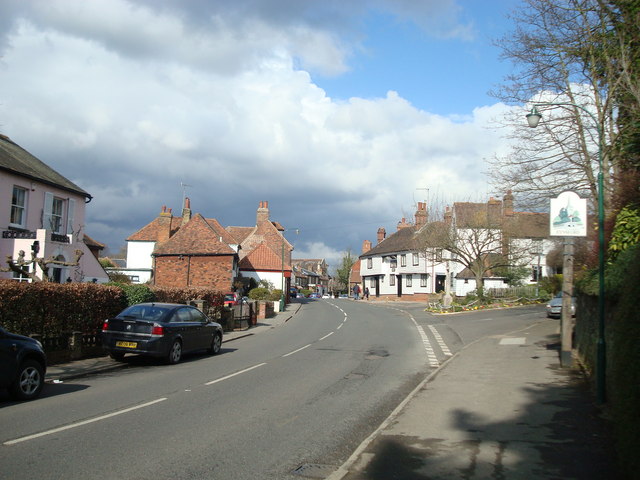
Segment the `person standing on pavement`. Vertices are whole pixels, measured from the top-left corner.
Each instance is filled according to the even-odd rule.
[[[369,288],[367,287],[365,287],[364,294],[365,299],[368,301],[369,299]]]

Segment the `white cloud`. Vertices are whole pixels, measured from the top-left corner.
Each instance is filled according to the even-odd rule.
[[[349,49],[335,33],[303,22],[287,30],[266,18],[225,17],[224,11],[212,11],[199,24],[171,10],[119,0],[85,2],[63,1],[32,2],[32,8],[16,16],[0,61],[3,90],[0,94],[0,116],[3,132],[95,196],[88,206],[87,234],[117,250],[126,237],[156,216],[164,203],[179,211],[182,194],[180,182],[186,183],[195,210],[229,225],[252,225],[259,200],[270,200],[272,219],[301,228],[302,252],[311,257],[340,258],[346,247],[358,254],[364,238],[373,240],[378,226],[395,225],[402,213],[412,214],[416,197],[420,200],[424,188],[468,199],[469,192],[486,191],[482,160],[506,145],[496,132],[486,128],[487,119],[507,108],[502,105],[479,108],[464,118],[449,118],[422,111],[393,91],[378,99],[353,98],[346,102],[332,101],[303,68],[335,74],[345,71]]]

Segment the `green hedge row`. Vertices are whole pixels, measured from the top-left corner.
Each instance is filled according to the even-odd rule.
[[[113,284],[103,285],[88,283],[71,283],[63,284],[39,282],[35,283],[24,283],[7,280],[0,280],[0,325],[12,332],[24,335],[39,334],[43,336],[56,336],[75,331],[91,334],[100,331],[104,320],[117,314],[128,305],[149,301],[187,304],[190,300],[199,299],[205,300],[214,311],[221,309],[223,302],[223,293],[203,288],[173,288],[149,287],[145,285],[125,285]]]

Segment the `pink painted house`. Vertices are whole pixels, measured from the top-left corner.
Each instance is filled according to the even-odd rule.
[[[7,137],[0,134],[0,226],[2,233],[0,240],[0,269],[7,269],[7,256],[17,259],[20,251],[25,251],[25,259],[31,259],[31,251],[38,250],[38,257],[51,258],[63,262],[74,262],[77,249],[83,253],[77,266],[52,265],[49,269],[49,280],[57,282],[73,281],[78,282],[105,282],[109,280],[94,252],[102,246],[85,235],[85,207],[92,199],[91,195],[61,175]],[[0,278],[26,281],[18,273],[0,271]],[[42,278],[42,272],[36,267],[35,273]]]

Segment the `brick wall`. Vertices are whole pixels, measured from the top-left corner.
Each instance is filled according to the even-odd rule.
[[[218,256],[184,256],[160,256],[155,258],[155,285],[166,287],[207,286],[223,292],[230,291],[232,283],[233,256],[222,255]]]

